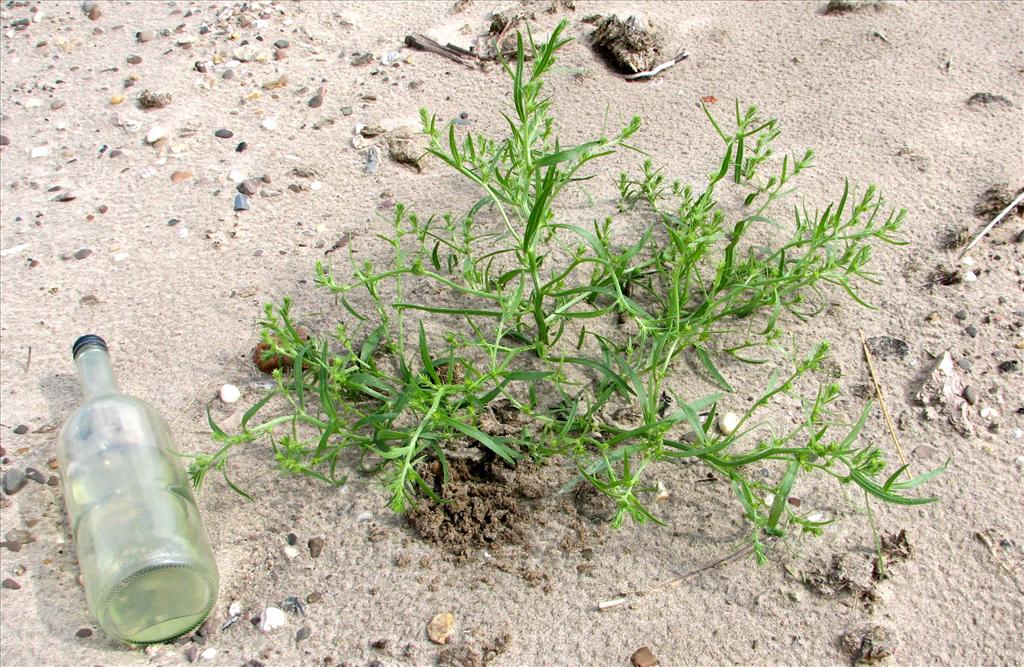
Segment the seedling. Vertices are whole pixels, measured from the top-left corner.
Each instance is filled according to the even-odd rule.
[[[678,396],[668,388],[680,355],[692,355],[725,393],[733,389],[713,359],[721,353],[758,364],[757,349],[779,349],[782,322],[812,317],[838,291],[867,307],[857,291],[859,281],[877,279],[867,269],[873,243],[897,244],[904,211],[890,209],[873,186],[859,194],[846,182],[837,203],[817,212],[798,205],[789,226],[770,218],[774,205],[794,191],[796,178],[813,164],[813,152],[776,159],[772,146],[781,133],[779,121],[736,103],[730,130],[704,108],[713,130],[724,144],[723,157],[700,188],[669,181],[649,159],[638,176],[619,176],[620,208],[649,221],[624,247],[611,241],[617,219],[598,220],[588,229],[560,219],[557,198],[598,159],[625,148],[641,126],[638,116],[612,135],[567,147],[557,140],[543,81],[566,42],[564,21],[542,45],[520,33],[515,62],[502,62],[513,86],[507,137],[493,138],[439,121],[425,109],[420,113],[429,153],[479,187],[480,198],[466,214],[421,217],[403,205],[396,205],[389,235],[380,235],[392,251],[383,266],[351,256],[351,278],[338,278],[328,266],[316,264],[316,283],[331,293],[345,312],[332,333],[308,339],[296,329],[289,300],[266,308],[261,332],[269,355],[291,360],[291,369],[274,371],[276,388],[245,412],[237,434],[228,435],[209,419],[219,450],[196,458],[189,469],[197,487],[211,468],[226,474],[230,455],[238,446],[267,437],[281,470],[343,484],[341,454],[353,450],[379,471],[395,512],[421,501],[444,502],[450,451],[469,445],[508,465],[567,456],[579,472],[564,488],[588,482],[617,503],[612,523],[659,521],[647,506],[652,486],[644,474],[655,463],[699,459],[729,481],[749,522],[757,559],[764,559],[764,536],[783,536],[790,527],[816,533],[825,525],[787,501],[801,473],[830,476],[889,503],[918,504],[935,500],[906,494],[941,472],[941,468],[910,478],[903,467],[889,473],[879,449],[857,444],[872,405],[850,425],[829,411],[840,389],[829,383],[801,401],[805,416],[799,425],[779,435],[752,421],[776,396],[796,394],[802,378],[820,366],[829,349],[826,342],[773,373],[767,386],[727,436],[713,428],[721,393],[700,397]],[[717,188],[744,188],[742,212],[728,214],[716,197]],[[774,225],[778,244],[753,245],[749,231],[756,225]],[[612,408],[629,408],[637,418],[625,425],[606,418]],[[422,472],[429,465],[441,470],[441,487],[426,483]],[[747,470],[768,464],[779,470],[774,482]],[[428,336],[424,316],[443,323],[447,334]],[[495,418],[511,413],[517,418],[496,430]],[[741,334],[742,343],[723,344]]]

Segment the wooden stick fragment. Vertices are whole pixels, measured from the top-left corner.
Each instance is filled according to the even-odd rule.
[[[886,405],[882,389],[877,378],[873,363],[873,359],[867,344],[862,330],[858,329],[865,357],[874,388],[879,400],[881,409],[887,424],[887,426],[901,462],[904,466],[908,466],[908,462],[898,438],[894,424]]]
[[[1011,211],[1013,210],[1024,201],[1024,192],[1022,192],[983,229],[963,250],[958,256],[958,260],[961,258],[972,248],[997,224]]]
[[[663,63],[648,71],[627,75],[623,78],[627,80],[634,80],[644,78],[649,78],[653,77],[662,71],[671,67],[685,59],[688,58],[688,53],[684,50],[678,54],[672,59]]]
[[[462,53],[463,49],[455,49],[444,46],[430,38],[418,33],[412,33],[405,36],[405,43],[408,47],[436,54],[463,65],[469,65],[462,59]]]

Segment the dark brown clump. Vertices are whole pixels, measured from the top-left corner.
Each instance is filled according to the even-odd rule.
[[[599,23],[591,37],[592,47],[603,56],[619,71],[626,74],[648,71],[657,65],[658,58],[663,49],[661,39],[651,26],[643,27],[637,17],[631,16],[624,21],[614,15],[605,18]]]
[[[140,95],[138,101],[141,108],[148,109],[157,109],[166,107],[171,103],[172,97],[170,93],[155,93],[145,89]]]
[[[823,10],[824,15],[837,14],[842,14],[867,10],[872,9],[876,11],[881,11],[885,5],[882,0],[829,0]]]
[[[292,368],[293,364],[293,360],[289,357],[281,355],[270,355],[271,347],[267,342],[260,342],[255,347],[252,354],[253,361],[256,366],[261,372],[269,374],[278,369],[288,370]],[[309,339],[309,333],[302,327],[297,327],[295,331],[301,341],[306,341]],[[304,363],[302,368],[309,369],[308,364]]]
[[[890,533],[883,536],[880,544],[881,559],[876,555],[872,570],[872,579],[879,581],[889,577],[888,567],[908,559],[913,555],[913,549],[906,535],[905,529],[901,529],[898,533]]]
[[[987,220],[993,218],[1009,206],[1016,197],[1024,193],[1024,187],[1018,189],[1016,193],[1012,194],[1007,183],[998,183],[988,188],[985,192],[981,194],[974,208],[974,215]],[[1020,215],[1024,215],[1024,200],[1015,207],[1014,212]]]
[[[507,468],[499,461],[466,459],[450,460],[450,480],[444,485],[440,465],[435,463],[421,471],[424,480],[447,502],[438,503],[425,499],[409,512],[408,519],[413,527],[424,539],[439,544],[457,556],[466,558],[474,549],[497,544],[506,545],[523,543],[525,536],[521,524],[524,517],[524,509],[520,507],[520,485],[517,481],[518,471]]]
[[[895,633],[881,626],[876,625],[867,629],[848,633],[840,639],[840,645],[843,650],[848,653],[855,664],[872,663],[879,661],[894,654],[896,650],[898,643]]]

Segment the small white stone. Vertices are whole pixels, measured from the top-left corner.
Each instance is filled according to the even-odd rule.
[[[262,632],[266,633],[286,625],[286,617],[284,611],[275,607],[267,607],[262,613],[260,617],[260,628]]]
[[[229,616],[235,616],[241,613],[242,609],[242,604],[238,601],[234,601],[229,605],[228,612]]]
[[[1020,456],[1018,456],[1015,461],[1015,465],[1016,465],[1018,469],[1024,471],[1024,455]]]
[[[32,148],[30,152],[30,158],[34,159],[48,156],[49,152],[49,148],[45,146],[41,146]]]
[[[977,275],[972,271],[966,271],[962,277],[964,282],[975,282],[977,279]]]
[[[220,390],[220,397],[223,402],[227,404],[232,404],[238,401],[241,395],[240,391],[237,386],[230,384],[224,384]]]
[[[145,141],[149,144],[153,144],[167,136],[168,133],[166,129],[159,126],[154,126],[146,133]]]
[[[123,262],[129,257],[128,253],[124,252],[118,252],[113,255],[113,260],[116,262]]]
[[[670,494],[667,488],[664,483],[659,480],[656,484],[656,488],[654,498],[655,502],[664,502],[668,500],[670,496]]]
[[[272,131],[277,130],[278,126],[277,120],[274,118],[267,118],[262,121],[261,125],[265,130]]]
[[[363,523],[372,520],[373,516],[372,512],[365,511],[356,516],[356,523]]]
[[[37,98],[30,98],[24,103],[24,107],[27,109],[37,108],[42,106],[43,103],[41,99]]]
[[[983,419],[990,420],[995,420],[998,416],[998,412],[996,409],[989,407],[985,407],[980,410],[980,415]]]
[[[54,124],[55,129],[59,131],[64,131],[67,127],[66,121],[62,120],[57,120]]]
[[[973,266],[975,262],[971,256],[967,255],[960,260],[963,265],[968,267]]]
[[[1018,439],[1024,438],[1024,429],[1018,428],[1014,428],[1011,433],[1014,439]]]
[[[318,191],[322,189],[322,183],[318,181],[311,181],[309,185],[310,189],[313,191]]]
[[[217,648],[210,647],[203,651],[200,655],[201,658],[205,660],[211,660],[215,659],[218,653]]]
[[[725,435],[731,435],[737,428],[740,422],[740,417],[738,414],[731,412],[726,412],[721,415],[717,421],[718,430]]]
[[[285,555],[290,561],[299,555],[299,550],[295,546],[285,545],[283,549]]]
[[[243,172],[234,169],[229,172],[228,177],[231,181],[237,185],[241,183],[246,180],[246,176]]]
[[[33,14],[31,19],[32,23],[38,23],[42,21],[44,14],[42,11],[38,11]]]

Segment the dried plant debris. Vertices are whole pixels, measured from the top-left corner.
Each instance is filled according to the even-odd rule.
[[[968,106],[990,106],[994,105],[1011,108],[1015,105],[1006,97],[1001,95],[985,92],[980,92],[972,95],[966,102]]]
[[[511,634],[503,634],[480,644],[468,642],[450,646],[442,650],[438,656],[438,667],[485,667],[490,664],[505,652],[511,644]]]
[[[909,353],[909,346],[907,342],[901,339],[889,336],[875,336],[867,339],[866,343],[872,355],[879,359],[902,359]]]
[[[880,11],[885,8],[885,4],[884,0],[829,0],[823,10],[824,15],[839,14],[843,14],[869,10]]]
[[[844,558],[838,554],[834,554],[830,564],[816,569],[801,572],[801,581],[814,593],[823,597],[832,598],[842,594],[856,594],[865,588],[854,581],[848,572]]]
[[[172,102],[172,97],[170,93],[154,93],[147,89],[140,94],[138,100],[140,107],[147,109],[159,109],[167,106]]]
[[[967,401],[963,398],[964,382],[957,372],[955,365],[949,352],[945,351],[928,367],[914,394],[915,399],[925,407],[925,418],[934,420],[940,415],[944,416],[957,432],[964,436],[971,436],[974,430],[969,418]]]
[[[880,553],[875,556],[872,571],[872,580],[880,581],[889,577],[889,567],[909,559],[913,554],[913,549],[906,535],[905,529],[901,529],[898,533],[889,533],[881,536]]]
[[[925,286],[928,287],[935,285],[949,286],[959,284],[964,281],[962,275],[956,270],[940,266],[934,269],[927,277]]]
[[[1024,187],[1019,188],[1016,193],[1012,193],[1007,183],[996,183],[980,195],[978,200],[974,207],[975,216],[988,220],[999,214],[1011,204],[1015,198],[1024,193]],[[1024,215],[1024,200],[1014,208],[1014,212],[1019,215]]]
[[[868,628],[850,632],[844,635],[840,640],[840,645],[843,651],[849,655],[854,664],[865,664],[878,662],[894,654],[898,646],[898,639],[894,631],[879,625],[875,625]]]
[[[957,229],[947,231],[942,241],[942,247],[949,250],[958,249],[967,245],[971,238],[971,231],[966,227],[961,227]]]
[[[396,162],[414,167],[418,173],[423,170],[422,162],[427,152],[427,137],[408,128],[401,128],[387,135],[387,143],[390,157]]]
[[[626,74],[635,74],[653,69],[662,58],[663,45],[660,37],[649,23],[645,28],[641,19],[631,15],[624,21],[617,16],[612,15],[602,19],[591,36],[592,48],[603,56],[619,71]]]
[[[511,31],[521,22],[532,21],[536,19],[535,13],[522,6],[514,6],[502,9],[493,13],[489,30],[490,35],[502,35]]]
[[[456,0],[451,9],[449,13],[456,14],[461,13],[473,5],[473,0]]]

